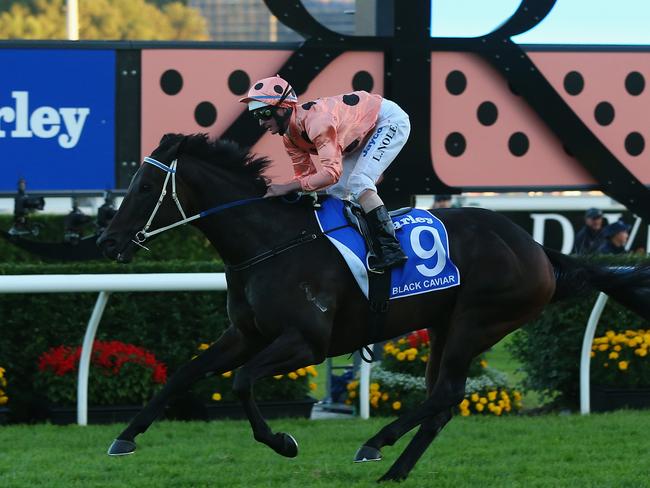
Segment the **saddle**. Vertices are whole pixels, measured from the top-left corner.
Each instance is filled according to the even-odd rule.
[[[377,272],[372,270],[368,265],[368,295],[370,308],[369,333],[369,344],[374,344],[381,337],[388,309],[391,283],[391,270]],[[370,229],[365,217],[365,213],[359,204],[349,201],[344,201],[344,214],[348,223],[360,233],[365,242],[370,254],[376,252],[371,236]],[[370,363],[374,361],[375,357],[374,353],[368,346],[364,346],[359,352],[362,360]],[[406,207],[389,212],[390,217],[403,215],[413,208]],[[368,354],[367,358],[364,353]]]
[[[343,201],[344,205],[345,218],[350,225],[357,230],[363,238],[370,252],[375,253],[376,251],[373,247],[374,245],[371,238],[370,229],[365,216],[365,213],[360,205],[354,202],[345,200],[347,201]],[[389,212],[390,217],[398,217],[411,211],[413,207],[404,207]],[[372,271],[370,267],[368,271]]]

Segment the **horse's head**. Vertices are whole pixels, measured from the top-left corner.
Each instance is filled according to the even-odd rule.
[[[143,243],[156,235],[163,229],[205,211],[243,199],[264,195],[266,186],[262,173],[269,160],[262,158],[255,158],[235,143],[221,140],[209,140],[205,134],[186,136],[179,134],[166,134],[159,145],[145,161],[135,174],[120,208],[97,242],[105,256],[120,262],[129,262],[139,248],[144,247]]]
[[[146,160],[151,164],[142,164],[132,179],[126,195],[119,209],[97,242],[105,256],[125,263],[131,260],[135,251],[139,249],[148,236],[147,232],[166,226],[183,218],[179,208],[190,211],[188,199],[190,193],[179,174],[176,174],[176,165],[186,138],[179,134],[165,134],[159,145]],[[172,182],[177,196],[173,196]],[[178,198],[178,207],[174,198]]]

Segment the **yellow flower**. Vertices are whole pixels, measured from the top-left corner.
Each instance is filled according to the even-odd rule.
[[[492,410],[495,415],[500,416],[502,413],[502,407],[500,406],[495,406],[493,410]]]
[[[381,397],[381,398],[383,401],[387,401],[389,398],[389,394],[387,393],[383,393]]]
[[[595,357],[595,352],[593,351],[590,352],[590,356],[591,358]]]
[[[395,410],[400,410],[402,406],[401,402],[400,401],[396,401],[392,403],[392,409]]]
[[[200,350],[206,350],[210,347],[209,344],[203,343],[198,346],[199,351]]]
[[[291,372],[287,375],[290,379],[295,380],[299,377],[298,376],[295,372]]]
[[[628,368],[629,362],[627,361],[620,361],[618,364],[619,369],[623,371],[627,370]]]
[[[306,376],[307,372],[305,369],[306,368],[299,368],[297,371],[298,375],[301,376]]]
[[[489,392],[488,393],[488,400],[493,401],[495,400],[497,395],[496,391],[491,391]]]
[[[357,396],[357,392],[353,390],[348,393],[349,398],[355,398]]]
[[[281,375],[276,375],[272,376],[275,378],[273,379],[279,380],[283,378],[283,375],[279,374]]]
[[[404,352],[399,352],[396,357],[397,357],[398,361],[403,361],[405,359],[406,355]]]
[[[308,373],[313,376],[316,377],[318,376],[318,372],[313,365],[311,366],[309,366],[306,368]]]
[[[475,407],[478,412],[482,412],[484,410],[485,406],[483,404],[479,403],[478,402],[475,406]]]
[[[378,408],[378,399],[375,397],[374,397],[370,399],[370,403],[373,408]]]
[[[609,354],[608,358],[611,359],[618,359],[619,355],[617,352],[613,351]]]
[[[618,344],[613,347],[614,351],[619,352],[622,350],[622,347]]]
[[[369,388],[371,392],[373,392],[378,391],[380,387],[379,383],[373,382],[375,383],[371,383]]]
[[[641,356],[639,357],[644,357],[648,354],[647,349],[643,348],[639,348],[634,351],[636,355]]]
[[[212,396],[212,400],[216,401],[220,401],[222,398],[221,394],[217,392],[214,392]]]
[[[313,382],[310,382],[309,385],[310,390],[315,391],[317,388],[317,384]]]
[[[479,400],[480,403],[485,405],[486,404],[488,403],[487,398],[483,397],[480,397]]]
[[[602,351],[606,351],[609,347],[609,345],[607,344],[600,344],[598,348],[598,350],[602,352]]]
[[[222,376],[225,378],[230,378],[232,375],[232,371],[228,371],[223,373],[222,372]]]
[[[516,401],[520,401],[522,398],[522,396],[520,392],[518,391],[514,391],[513,394],[513,396]]]
[[[614,331],[610,330],[606,332],[606,337],[611,338],[616,336],[614,335],[616,335]]]
[[[462,409],[466,409],[469,407],[470,403],[467,399],[463,399],[459,406]]]
[[[473,393],[470,398],[472,402],[476,403],[477,402],[479,401],[479,394],[477,393]]]
[[[352,403],[352,401],[348,399],[347,399],[343,402],[347,405],[351,405]]]
[[[480,363],[481,367],[486,368],[488,365],[487,361],[485,360],[481,360]]]
[[[0,367],[0,377],[3,377],[6,370],[4,369],[6,368]]]
[[[460,412],[461,416],[466,417],[466,416],[470,416],[470,411],[468,410],[461,410]]]
[[[427,362],[428,360],[428,355],[423,355],[421,356],[420,357],[421,361],[423,362]]]

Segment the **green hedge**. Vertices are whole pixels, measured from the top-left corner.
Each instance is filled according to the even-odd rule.
[[[537,320],[528,324],[514,334],[508,349],[521,364],[521,369],[526,375],[522,386],[527,390],[534,390],[541,393],[543,399],[551,402],[551,406],[573,409],[579,407],[579,377],[580,357],[585,328],[598,293],[591,293],[584,297],[550,305]],[[622,330],[648,327],[647,323],[634,313],[626,309],[610,299],[602,313],[595,336],[604,334],[608,330]],[[615,257],[611,256],[600,256],[593,260],[604,264],[619,265],[631,265],[647,259],[636,256]]]
[[[203,261],[217,258],[218,255],[207,239],[194,227],[187,225],[162,234],[149,244],[150,252],[142,250],[138,252],[137,257],[138,261],[164,261],[177,259]],[[42,242],[55,242],[59,243],[63,241],[63,215],[36,214],[30,216],[30,221],[42,223],[43,229],[37,238],[29,238]],[[40,257],[20,249],[5,239],[0,239],[0,262],[29,263],[42,263],[43,261]],[[9,215],[1,215],[0,220],[0,228],[6,232],[12,227],[13,217]],[[84,236],[93,234],[94,230],[90,226]]]
[[[0,295],[0,363],[11,377],[8,394],[14,421],[24,421],[44,418],[45,401],[32,387],[38,356],[52,346],[80,344],[97,296],[95,293],[64,293],[60,294],[12,294]],[[198,344],[213,342],[228,325],[224,292],[167,292],[163,293],[116,293],[111,295],[97,334],[97,340],[117,340],[138,345],[150,350],[167,365],[170,373],[194,355]],[[224,266],[219,262],[200,262],[134,263],[128,266],[100,262],[69,265],[0,265],[0,274],[114,273],[183,272],[221,272]]]

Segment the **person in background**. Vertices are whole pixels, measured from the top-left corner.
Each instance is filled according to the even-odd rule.
[[[442,195],[435,195],[434,200],[433,207],[431,208],[450,208],[452,205],[452,196],[450,195],[444,194]]]
[[[585,213],[584,219],[585,225],[577,233],[574,246],[573,253],[582,255],[595,253],[604,242],[602,234],[603,226],[603,214],[601,210],[597,208],[589,208]]]
[[[604,241],[596,251],[602,254],[621,254],[626,252],[625,246],[629,238],[630,226],[621,220],[620,220],[608,225],[603,229],[602,233]]]

